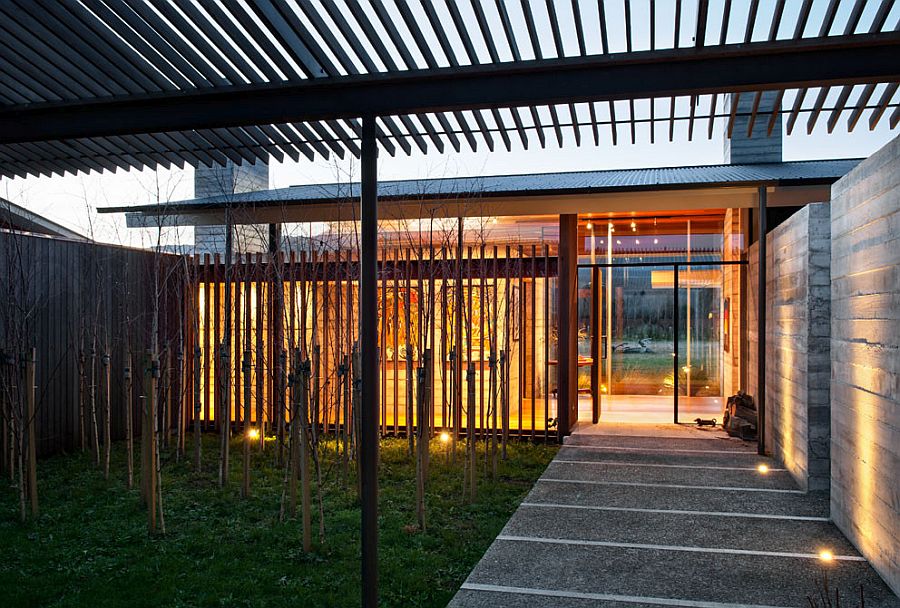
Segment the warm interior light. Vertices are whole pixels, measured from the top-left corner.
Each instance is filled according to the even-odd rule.
[[[492,224],[496,224],[498,223],[498,219],[496,217],[492,218]]]
[[[632,231],[636,231],[636,222],[632,221],[630,225]]]
[[[441,432],[439,438],[442,443],[446,443],[450,441],[450,435],[448,432],[444,431],[445,432]]]
[[[832,552],[828,550],[823,550],[819,552],[819,556],[820,560],[827,562],[833,561],[834,557]]]
[[[658,244],[659,242],[658,238],[654,238],[653,242],[654,244]]]
[[[589,231],[593,230],[593,226],[592,222],[588,221],[586,225],[586,229]]]
[[[247,435],[249,439],[258,439],[260,435],[258,429],[254,428],[250,428],[247,432]]]
[[[764,464],[759,464],[761,465],[758,465],[757,469],[760,474],[767,474],[769,470],[769,469],[768,465]]]

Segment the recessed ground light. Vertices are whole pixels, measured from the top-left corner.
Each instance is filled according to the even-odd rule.
[[[247,430],[247,435],[249,439],[258,439],[259,437],[259,430],[255,428],[251,428]]]
[[[818,555],[820,560],[826,562],[830,562],[834,560],[834,556],[832,552],[828,550],[821,550]]]
[[[450,434],[445,431],[441,433],[439,437],[441,442],[445,443],[449,442],[450,438]]]
[[[760,474],[766,474],[770,471],[768,465],[764,464],[759,464],[761,465],[758,465],[757,469]]]

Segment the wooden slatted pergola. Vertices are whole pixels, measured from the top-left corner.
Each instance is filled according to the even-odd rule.
[[[675,138],[676,124],[686,123],[688,140],[701,123],[711,138],[717,121],[731,135],[737,114],[736,96],[752,96],[751,131],[765,91],[775,91],[775,107],[766,111],[771,133],[778,113],[785,112],[789,133],[804,116],[808,132],[823,124],[830,133],[844,117],[849,131],[865,119],[872,129],[887,115],[892,129],[900,120],[897,88],[900,81],[898,7],[893,0],[777,0],[767,4],[709,0],[409,0],[8,0],[0,4],[0,171],[6,177],[248,162],[353,155],[361,158],[361,298],[360,323],[363,403],[362,472],[363,606],[377,605],[377,452],[378,448],[377,315],[377,152],[402,153],[557,144],[617,143],[620,127],[627,126],[632,142],[648,124],[652,142],[659,124],[667,124],[669,140]],[[564,324],[574,288],[574,272],[560,272],[560,324]],[[764,353],[765,271],[760,271],[760,353]],[[765,234],[765,188],[760,189],[760,234]],[[761,269],[765,263],[765,238],[760,240]]]

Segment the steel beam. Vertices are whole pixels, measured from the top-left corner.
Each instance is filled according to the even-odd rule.
[[[164,93],[120,99],[57,102],[0,112],[0,144],[35,141],[319,120],[345,119],[362,115],[395,115],[622,99],[899,81],[900,65],[896,60],[900,39],[900,32],[884,33],[795,40],[756,42],[715,47],[685,48],[518,62],[313,79],[301,83],[230,86],[191,92]]]
[[[361,194],[361,228],[359,323],[361,374],[361,417],[360,462],[362,515],[361,520],[362,560],[362,608],[376,608],[378,604],[378,484],[377,474],[379,445],[379,409],[377,263],[378,248],[377,179],[377,161],[376,124],[374,116],[368,115],[362,120]]]
[[[759,203],[758,210],[758,302],[757,368],[757,392],[756,399],[758,415],[758,454],[764,455],[766,446],[765,426],[766,422],[766,407],[765,398],[766,384],[765,380],[766,366],[766,314],[767,238],[767,187],[759,187],[758,192]]]

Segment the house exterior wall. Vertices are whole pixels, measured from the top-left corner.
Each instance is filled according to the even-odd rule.
[[[835,523],[870,562],[894,591],[900,593],[900,416],[900,231],[900,137],[894,140],[833,185],[831,206],[832,270],[832,377],[831,514]]]
[[[830,359],[829,350],[830,324],[830,221],[828,204],[813,204],[803,208],[767,235],[767,309],[766,424],[767,450],[782,462],[803,490],[827,490],[829,486],[830,397],[829,392]],[[748,253],[750,262],[750,285],[756,285],[758,274],[758,244],[754,244]],[[755,395],[757,383],[756,365],[750,364],[752,382],[747,391]],[[756,301],[748,310],[751,328],[757,326]],[[750,341],[755,352],[757,341],[754,334]]]

